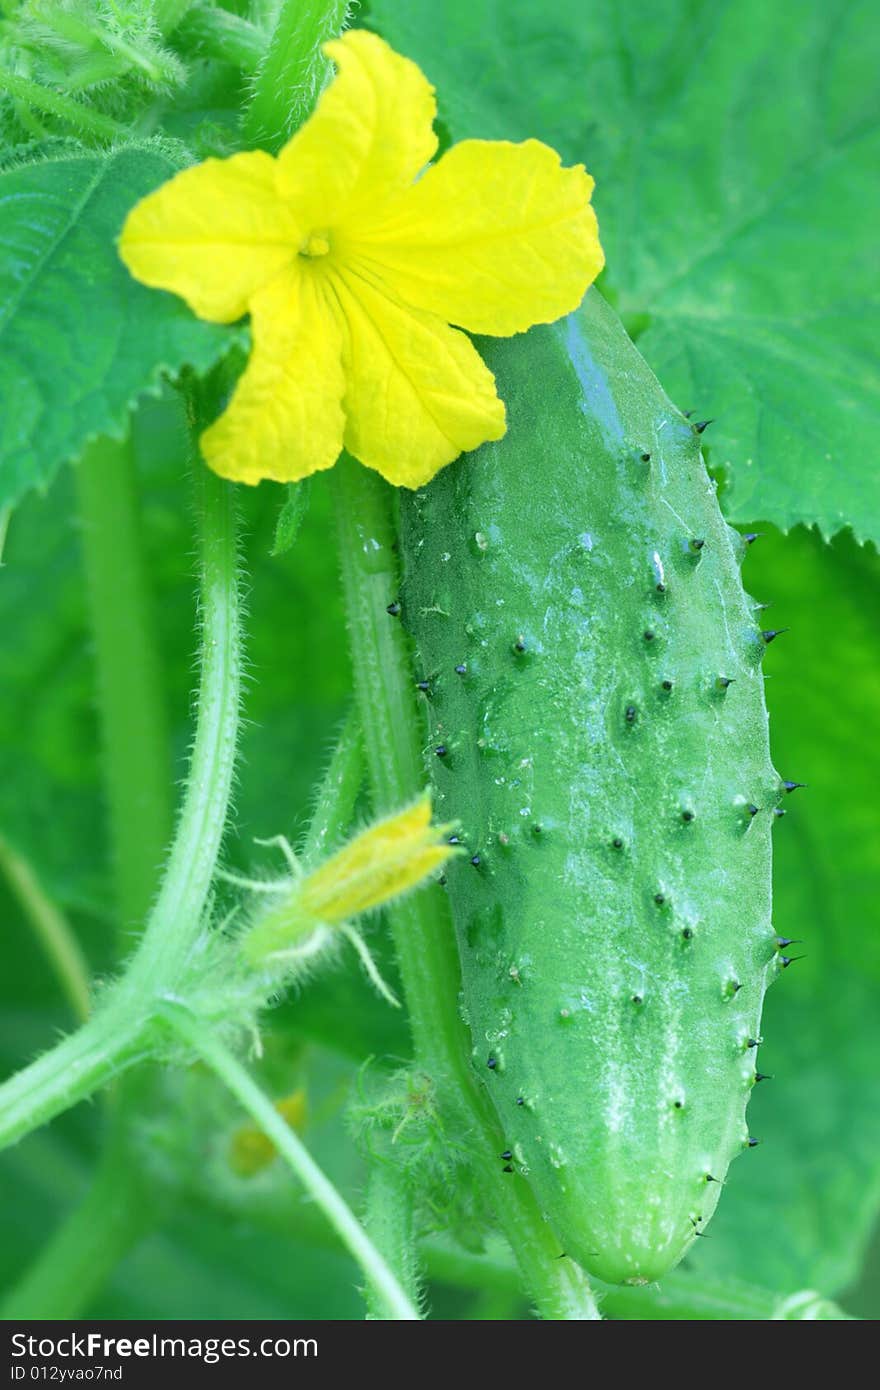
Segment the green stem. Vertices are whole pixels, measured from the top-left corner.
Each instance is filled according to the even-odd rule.
[[[271,554],[274,557],[281,556],[291,549],[296,540],[308,507],[311,479],[307,478],[297,483],[287,484],[285,499],[279,512]]]
[[[374,474],[344,455],[334,470],[342,574],[357,699],[359,703],[374,810],[378,816],[398,810],[424,789],[426,778],[413,675],[401,622],[386,611],[399,596],[391,490]],[[458,957],[442,889],[433,886],[403,900],[391,912],[395,943],[406,988],[416,1052],[432,1075],[445,1068],[449,1059],[460,1054],[466,1037],[457,1007],[449,1009],[449,1000],[457,997],[460,982]]]
[[[28,106],[47,114],[53,115],[78,130],[108,141],[125,137],[128,132],[124,125],[73,100],[4,68],[0,68],[0,90]]]
[[[102,437],[88,447],[76,471],[91,625],[94,641],[104,757],[104,777],[113,845],[117,908],[126,940],[132,925],[142,923],[155,892],[155,885],[171,829],[170,759],[160,667],[141,536],[138,484],[131,440],[121,443]]]
[[[631,1288],[599,1285],[603,1312],[615,1320],[855,1320],[832,1301],[812,1292],[785,1295],[733,1280],[706,1280],[702,1275],[673,1271],[659,1284]],[[339,1243],[323,1217],[314,1209],[254,1185],[221,1193],[207,1185],[204,1175],[193,1174],[193,1186],[186,1192],[189,1199],[201,1201],[228,1220],[246,1221],[316,1249],[332,1249]],[[419,1254],[427,1280],[459,1290],[492,1291],[511,1296],[522,1289],[522,1275],[509,1248],[497,1236],[491,1239],[484,1254],[466,1251],[446,1237],[432,1236],[419,1243]]]
[[[489,1289],[484,1289],[478,1294],[471,1307],[464,1316],[467,1320],[478,1321],[507,1321],[523,1319],[522,1294],[519,1289],[512,1292]]]
[[[164,67],[154,61],[150,55],[140,51],[136,45],[109,30],[99,30],[96,34],[100,44],[121,60],[126,67],[140,70],[150,83],[157,84],[168,80],[170,74],[167,59]]]
[[[249,74],[255,72],[265,55],[267,42],[265,34],[248,20],[221,8],[199,6],[191,9],[174,33],[174,47],[185,54],[197,53],[235,65],[242,71]]]
[[[380,1158],[371,1164],[367,1187],[365,1222],[367,1233],[395,1273],[413,1305],[417,1307],[419,1302],[419,1260],[416,1241],[413,1191],[400,1166]],[[368,1320],[388,1320],[389,1313],[384,1301],[377,1297],[375,1289],[370,1287],[366,1294]]]
[[[29,864],[0,836],[0,868],[45,953],[77,1020],[84,1021],[90,1010],[89,972],[86,960],[70,923],[44,892]]]
[[[477,1291],[489,1290],[509,1294],[521,1290],[521,1279],[519,1270],[509,1251],[497,1239],[486,1253],[472,1253],[439,1237],[422,1242],[420,1250],[428,1279],[453,1288]]]
[[[273,1142],[279,1154],[302,1183],[311,1198],[324,1214],[343,1243],[360,1265],[377,1296],[388,1309],[388,1315],[396,1320],[418,1320],[418,1313],[383,1257],[375,1247],[341,1195],[317,1165],[303,1144],[232,1053],[187,1010],[178,1005],[166,1004],[162,1009],[164,1019],[177,1034],[214,1072],[236,1098],[265,1135]]]
[[[201,568],[200,617],[202,626],[201,675],[197,724],[184,803],[162,885],[146,931],[125,981],[127,990],[172,988],[202,927],[201,918],[212,883],[225,826],[234,773],[240,702],[241,670],[241,621],[233,486],[196,463],[196,484],[201,522]]]
[[[812,1291],[785,1296],[733,1280],[708,1280],[675,1272],[665,1277],[660,1286],[631,1287],[607,1286],[603,1294],[603,1309],[616,1320],[854,1320],[831,1301]]]
[[[302,853],[303,862],[308,866],[320,862],[349,832],[356,802],[364,780],[363,744],[359,717],[353,709],[347,718],[327,769],[319,786],[315,805]]]
[[[160,893],[139,948],[126,974],[112,987],[86,1025],[0,1086],[0,1148],[13,1142],[98,1089],[120,1071],[152,1050],[151,1028],[159,997],[173,990],[202,927],[202,914],[210,889],[225,824],[235,761],[240,686],[239,599],[232,489],[199,464],[196,479],[201,503],[201,610],[202,626],[201,671],[196,732],[184,803]]]
[[[674,1271],[657,1284],[631,1287],[600,1285],[603,1314],[615,1320],[855,1320],[831,1300],[809,1291],[786,1296],[734,1280],[707,1280],[701,1276]],[[421,1251],[428,1276],[440,1283],[457,1288],[511,1292],[518,1288],[518,1270],[506,1251],[502,1250],[486,1255],[477,1255],[435,1240],[424,1242]]]
[[[105,1085],[135,1060],[142,1050],[142,1039],[148,1015],[143,1006],[130,1008],[117,989],[84,1025],[0,1086],[0,1149],[18,1140]]]
[[[247,143],[275,151],[311,114],[318,96],[331,75],[332,65],[322,51],[322,43],[339,33],[344,24],[349,7],[348,0],[283,0],[265,59],[256,77],[251,103],[244,120],[244,136]]]
[[[402,901],[389,914],[418,1059],[438,1087],[448,1106],[462,1116],[483,1186],[515,1253],[528,1289],[545,1319],[593,1320],[600,1316],[585,1274],[571,1259],[562,1258],[559,1244],[546,1222],[524,1177],[502,1173],[499,1155],[506,1146],[488,1099],[480,1090],[469,1061],[469,1038],[459,1012],[460,971],[448,900],[436,885]],[[376,811],[381,813],[404,805],[423,789],[426,779],[422,755],[423,731],[415,700],[415,680],[401,623],[387,611],[400,598],[391,490],[373,472],[344,457],[334,469],[342,571],[357,699],[360,707],[366,755]]]
[[[93,16],[91,23],[80,20],[76,14],[59,9],[52,9],[47,16],[48,21],[59,36],[72,44],[88,50],[101,49],[108,50],[122,60],[122,72],[127,68],[135,67],[143,71],[149,80],[156,83],[162,80],[164,73],[150,58],[104,24],[99,16]]]
[[[110,1144],[90,1190],[48,1243],[9,1298],[7,1307],[16,1310],[0,1316],[73,1318],[79,1315],[125,1252],[147,1230],[155,1217],[155,1203],[139,1182],[138,1169],[126,1148],[126,1118],[132,1104],[129,1086],[125,1086],[121,1109],[116,1105],[110,1118]],[[348,718],[320,788],[304,851],[305,859],[319,858],[349,827],[354,805],[363,780],[363,760],[359,722],[353,712]]]

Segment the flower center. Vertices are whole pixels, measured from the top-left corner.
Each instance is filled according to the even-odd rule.
[[[325,232],[314,232],[309,235],[300,247],[299,254],[308,258],[314,259],[327,255],[330,250],[329,235]]]

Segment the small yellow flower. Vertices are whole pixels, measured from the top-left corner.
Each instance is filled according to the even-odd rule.
[[[277,1156],[277,1147],[257,1126],[246,1125],[236,1130],[232,1136],[229,1152],[230,1167],[240,1177],[251,1177],[268,1168]],[[306,1126],[308,1103],[305,1089],[299,1088],[274,1104],[276,1111],[294,1131],[302,1132]]]
[[[313,871],[278,883],[260,886],[279,893],[279,902],[259,916],[243,940],[245,957],[254,965],[274,960],[307,959],[331,940],[331,929],[341,929],[352,939],[349,920],[404,894],[440,868],[456,852],[446,839],[450,827],[431,823],[431,797],[427,794],[403,811],[382,820],[362,832]]]
[[[444,837],[450,828],[431,824],[431,797],[426,795],[405,810],[380,821],[360,834],[303,880],[299,892],[299,906],[304,913],[324,923],[336,924],[363,913],[406,892],[448,860],[453,851]]]
[[[555,151],[533,139],[521,144],[467,139],[429,166],[436,151],[434,90],[417,66],[367,31],[353,30],[324,47],[339,69],[313,114],[277,156],[250,151],[185,170],[133,208],[123,229],[119,253],[136,279],[181,295],[203,319],[227,324],[250,312],[254,350],[226,411],[202,436],[203,455],[216,473],[242,482],[295,481],[334,464],[343,446],[396,485],[418,488],[461,453],[505,434],[505,413],[492,376],[464,332],[506,337],[574,310],[604,263],[590,198],[593,182],[581,166],[563,169]]]

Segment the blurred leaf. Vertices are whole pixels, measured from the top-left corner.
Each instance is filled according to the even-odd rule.
[[[358,1289],[362,1276],[344,1252],[297,1245],[287,1234],[254,1229],[246,1221],[231,1221],[228,1212],[219,1213],[194,1205],[179,1212],[171,1225],[143,1242],[122,1264],[91,1314],[104,1319],[174,1320],[184,1318],[219,1320],[288,1319],[356,1320],[363,1318],[363,1301]]]
[[[766,656],[774,761],[782,776],[810,784],[785,800],[786,815],[775,831],[775,924],[779,935],[803,939],[789,954],[805,956],[787,971],[767,996],[758,1067],[775,1078],[759,1085],[749,1107],[749,1126],[761,1146],[734,1163],[716,1218],[694,1258],[695,1270],[713,1275],[729,1274],[777,1289],[813,1287],[827,1294],[839,1291],[855,1278],[880,1208],[880,1014],[880,937],[874,928],[880,896],[880,842],[876,833],[880,753],[876,733],[880,686],[875,617],[880,610],[880,559],[841,536],[830,549],[802,530],[785,539],[773,532],[759,541],[746,565],[746,585],[760,599],[773,599],[774,621],[792,628]]]
[[[0,744],[7,751],[0,786],[0,825],[5,836],[32,863],[45,888],[68,909],[96,910],[110,900],[104,889],[98,736],[77,541],[70,517],[74,499],[70,478],[63,478],[50,501],[33,497],[12,518],[0,581],[0,721]],[[12,961],[7,975],[14,980]]]
[[[400,50],[418,60],[438,87],[441,114],[456,138],[544,139],[570,161],[584,161],[597,181],[596,200],[613,301],[673,400],[717,421],[711,432],[713,466],[723,466],[731,482],[725,510],[736,521],[770,520],[785,529],[803,519],[830,535],[849,523],[858,538],[880,539],[880,473],[870,465],[880,428],[879,324],[875,229],[880,208],[877,72],[880,67],[880,25],[868,0],[747,0],[725,7],[708,0],[557,1],[551,16],[529,0],[372,0],[370,19]]]
[[[117,255],[116,241],[127,211],[142,197],[171,176],[182,164],[164,145],[127,145],[107,154],[71,155],[0,172],[0,340],[0,506],[17,501],[30,487],[45,488],[62,462],[76,459],[89,439],[101,434],[123,437],[130,407],[141,391],[158,389],[162,373],[178,371],[185,363],[204,371],[230,347],[231,330],[198,321],[177,297],[147,289],[132,278]]]

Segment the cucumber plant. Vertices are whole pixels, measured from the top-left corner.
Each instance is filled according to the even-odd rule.
[[[208,322],[128,276],[116,240],[134,207],[180,169],[237,158],[256,178],[220,273],[246,274],[247,249],[348,255],[345,239],[266,223],[270,163],[335,78],[322,42],[358,17],[346,0],[137,1],[18,0],[0,24],[0,280],[8,286],[0,361],[9,425],[0,435],[0,626],[10,629],[5,740],[17,752],[0,807],[0,896],[10,920],[4,1066],[22,1063],[0,1086],[0,1143],[8,1189],[5,1319],[95,1317],[119,1304],[156,1315],[261,1313],[355,1317],[353,1260],[361,1270],[369,1317],[414,1320],[429,1309],[427,1279],[456,1291],[436,1308],[484,1318],[847,1319],[814,1289],[851,1288],[878,1206],[869,1139],[872,959],[866,937],[854,962],[850,926],[877,896],[865,819],[875,802],[869,759],[852,755],[874,691],[865,598],[875,577],[849,540],[819,557],[810,538],[788,541],[773,580],[810,613],[783,728],[826,802],[840,789],[834,816],[787,845],[774,933],[769,896],[771,828],[791,789],[770,763],[760,657],[773,637],[738,577],[749,542],[725,527],[699,453],[701,429],[671,407],[612,312],[594,292],[570,320],[479,351],[494,365],[511,418],[506,439],[450,466],[422,494],[401,494],[349,457],[309,485],[313,511],[299,538],[306,484],[290,486],[267,561],[279,494],[224,484],[198,460],[198,441],[226,408],[248,353],[242,325]],[[865,472],[840,466],[871,419],[870,375],[846,309],[863,256],[851,213],[869,157],[861,101],[866,48],[853,29],[829,66],[821,23],[792,45],[780,6],[762,5],[731,85],[729,36],[688,0],[673,26],[633,28],[665,80],[638,95],[650,150],[633,145],[629,91],[601,43],[602,6],[562,23],[568,50],[602,55],[584,107],[582,62],[573,87],[526,0],[510,0],[500,24],[455,0],[440,3],[462,44],[437,44],[436,6],[375,0],[369,25],[439,78],[446,141],[542,136],[598,170],[610,272],[668,382],[683,363],[724,417],[729,517],[876,535]],[[363,379],[344,410],[397,426],[415,467],[424,464],[408,389],[384,393],[397,368],[432,403],[453,341],[415,311],[426,291],[496,302],[498,277],[459,238],[479,207],[506,218],[483,175],[408,233],[399,202],[384,222],[359,179],[344,214],[371,249],[356,275],[372,303],[380,242],[426,271],[388,297],[394,363],[373,377],[383,318],[344,335],[336,361],[295,366],[305,304],[291,300],[275,324],[292,414],[337,381],[294,452],[300,463],[339,413],[337,368]],[[751,1144],[745,1110],[755,1082],[763,995],[818,897],[823,953],[771,1026],[789,1077],[756,1131],[778,1141],[723,1236],[680,1273],[669,1269],[706,1230],[732,1158]],[[302,186],[338,192],[362,155],[383,196],[392,157],[430,159],[429,98],[409,69],[410,115],[385,81],[342,122]],[[805,151],[764,167],[767,131],[804,132],[803,71],[822,106],[808,139],[841,155],[820,163],[822,235],[798,202]],[[200,670],[191,731],[182,705],[191,649],[179,621],[190,538],[182,479],[191,466],[198,539]],[[122,1264],[102,1304],[100,1286],[132,1246],[171,1216],[174,1249],[161,1289]],[[326,733],[355,697],[298,854],[281,833],[302,824]],[[14,1143],[112,1083],[113,1103],[22,1148]],[[253,417],[273,469],[286,450],[274,385]],[[345,1093],[364,1168],[333,1159],[336,1186],[314,1160],[346,1145],[338,1111]],[[701,144],[700,168],[670,220],[665,175]],[[247,1279],[230,1284],[218,1258],[230,1226],[247,1236]],[[98,1153],[83,1200],[64,1216],[60,1175]],[[708,62],[684,103],[669,62],[688,69],[695,19]],[[743,121],[737,92],[769,67],[782,79]],[[551,263],[543,196],[536,233],[517,265]],[[205,270],[235,199],[222,195],[206,225]],[[190,731],[193,742],[174,832],[171,776]],[[815,255],[831,243],[849,248],[844,289]],[[53,1041],[61,990],[81,1025]],[[242,800],[231,802],[245,698]],[[388,915],[360,935],[359,916],[383,901]],[[246,695],[244,629],[252,627],[255,662]],[[443,884],[395,897],[443,865]],[[471,91],[488,55],[497,78]]]
[[[426,749],[440,817],[459,821],[466,852],[447,871],[463,969],[463,1004],[473,1037],[473,1058],[494,1100],[508,1144],[501,1158],[513,1181],[528,1177],[566,1252],[607,1282],[640,1283],[662,1276],[706,1229],[732,1158],[752,1143],[746,1124],[765,987],[788,962],[771,924],[771,829],[787,787],[771,764],[760,658],[772,637],[742,586],[739,566],[749,543],[725,524],[700,453],[700,430],[671,405],[612,311],[593,290],[578,316],[534,333],[527,359],[509,342],[484,347],[511,411],[509,438],[455,464],[401,506],[405,564],[403,615],[415,638],[430,735]],[[542,436],[517,426],[543,407],[547,381],[566,383]]]

